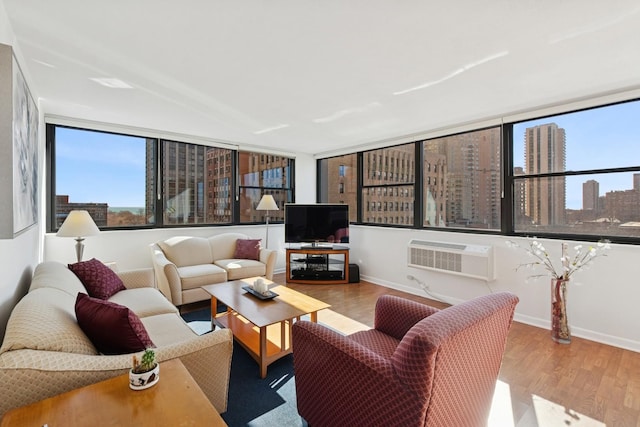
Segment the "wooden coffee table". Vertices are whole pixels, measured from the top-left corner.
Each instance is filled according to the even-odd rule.
[[[267,366],[293,351],[291,340],[291,328],[294,321],[305,315],[309,314],[312,322],[317,322],[317,311],[330,307],[330,305],[268,280],[264,279],[270,290],[280,295],[270,300],[262,300],[242,289],[243,286],[251,285],[258,277],[202,286],[211,296],[212,326],[216,324],[231,329],[236,340],[256,361],[260,367],[260,377],[265,379],[267,372]],[[227,312],[217,314],[217,301],[221,302],[227,306]]]
[[[160,363],[160,379],[157,384],[145,390],[135,391],[130,389],[128,374],[122,375],[68,392],[22,407],[8,411],[3,417],[0,426],[5,427],[61,426],[70,427],[80,426],[129,425],[139,427],[164,425],[223,426],[227,425],[207,398],[179,359],[175,359]]]

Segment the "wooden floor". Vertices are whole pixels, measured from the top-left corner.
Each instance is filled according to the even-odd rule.
[[[571,344],[564,345],[553,343],[547,330],[514,322],[509,335],[497,386],[489,425],[497,427],[611,426],[615,427],[640,426],[640,354],[574,337]],[[348,333],[359,327],[371,327],[373,323],[373,308],[378,297],[383,294],[394,294],[441,308],[447,306],[439,302],[365,282],[345,285],[310,285],[288,284],[288,286],[332,305],[330,311],[319,314],[319,320]],[[284,275],[278,273],[273,280],[284,284]]]

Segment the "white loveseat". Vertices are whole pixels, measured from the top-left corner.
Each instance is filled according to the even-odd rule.
[[[250,236],[240,233],[223,233],[211,237],[175,236],[151,245],[152,260],[156,276],[157,286],[163,293],[175,306],[211,299],[210,295],[203,290],[201,286],[257,276],[263,276],[272,281],[277,254],[275,250],[260,248],[256,259],[248,259],[235,257],[237,240],[250,240]]]
[[[79,278],[65,265],[55,262],[43,262],[36,267],[29,291],[12,310],[0,352],[0,418],[7,410],[128,372],[131,366],[133,354],[101,355],[77,323],[75,305],[78,293],[88,293]],[[183,321],[176,308],[155,288],[152,268],[117,273],[126,288],[116,293],[107,300],[127,307],[139,317],[154,345],[157,359],[162,365],[162,361],[179,358],[218,411],[226,412],[233,339],[230,330],[223,329],[199,336]]]

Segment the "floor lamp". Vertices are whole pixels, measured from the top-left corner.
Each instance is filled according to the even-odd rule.
[[[71,210],[63,223],[60,227],[56,235],[60,237],[75,237],[76,243],[76,251],[77,261],[81,262],[83,253],[84,245],[83,241],[85,236],[99,235],[100,231],[90,215],[86,210]]]
[[[277,205],[272,195],[263,195],[256,209],[256,210],[261,211],[267,211],[265,216],[266,220],[266,233],[265,248],[268,248],[269,226],[269,210],[279,210]]]

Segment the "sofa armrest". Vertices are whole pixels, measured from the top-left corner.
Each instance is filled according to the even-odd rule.
[[[439,311],[439,309],[421,303],[390,295],[383,295],[377,300],[375,310],[374,328],[379,331],[391,336],[398,340],[402,340],[408,330],[421,320]]]
[[[356,425],[367,419],[373,424],[383,424],[384,416],[372,422],[370,415],[390,412],[389,420],[393,418],[397,411],[416,405],[420,407],[426,403],[421,396],[408,396],[403,386],[397,379],[391,361],[350,339],[321,325],[305,321],[294,322],[292,340],[296,345],[293,353],[297,406],[299,414],[311,425]],[[403,402],[401,408],[389,402]]]
[[[136,269],[119,272],[117,273],[127,289],[141,288],[148,287],[155,287],[155,281],[154,272],[152,268],[139,268],[141,269]]]
[[[156,286],[165,296],[169,300],[175,305],[177,306],[182,304],[182,287],[180,278],[177,270],[177,266],[166,257],[160,246],[154,243],[150,245],[152,262],[155,274]]]
[[[3,388],[3,397],[0,401],[0,417],[8,410],[35,402],[58,394],[91,384],[116,376],[127,373],[132,363],[132,354],[118,355],[89,355],[51,351],[25,349],[3,352],[0,356],[0,382]],[[226,409],[232,349],[232,333],[228,330],[222,329],[178,343],[156,349],[156,355],[159,362],[179,358],[218,411],[223,413]]]
[[[277,251],[269,249],[263,248],[260,251],[259,257],[260,261],[266,265],[265,276],[267,280],[273,280],[274,270],[277,258]]]

